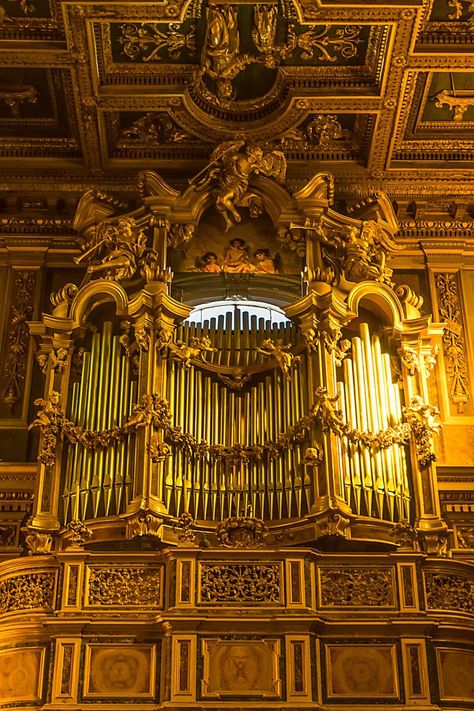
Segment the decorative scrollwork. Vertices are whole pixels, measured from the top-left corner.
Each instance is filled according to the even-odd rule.
[[[280,578],[280,566],[276,564],[218,564],[202,563],[201,568],[201,598],[203,602],[236,604],[249,603],[279,603],[281,583]]]
[[[180,516],[177,522],[174,524],[173,529],[177,534],[178,540],[185,542],[193,542],[195,539],[195,535],[192,529],[193,524],[194,520],[192,516],[189,512],[183,512]]]
[[[385,607],[393,605],[393,577],[391,569],[382,570],[362,567],[356,568],[331,570],[323,568],[320,572],[321,590],[321,600],[323,605],[343,607]]]
[[[194,28],[190,29],[188,33],[180,32],[180,24],[170,23],[166,31],[160,30],[160,25],[151,23],[142,23],[140,24],[125,24],[121,26],[122,35],[117,40],[123,47],[123,53],[132,60],[139,58],[144,62],[159,61],[163,58],[162,49],[171,59],[178,59],[181,55],[184,48],[193,53],[196,49]]]
[[[89,529],[82,521],[78,520],[73,520],[65,527],[69,534],[68,538],[68,542],[73,546],[81,546],[87,542],[93,533]]]
[[[443,347],[449,384],[449,397],[457,406],[459,414],[463,413],[465,404],[470,398],[468,375],[468,370],[466,360],[461,308],[455,273],[436,274],[436,284],[440,297],[440,313],[446,324],[442,337]]]
[[[31,317],[33,308],[33,297],[36,280],[36,272],[30,271],[18,271],[15,275],[13,301],[10,310],[7,347],[4,369],[2,393],[3,401],[13,410],[16,404],[22,396],[26,370],[28,347],[28,331],[27,320]]]
[[[428,609],[435,609],[456,610],[465,612],[474,613],[474,581],[466,577],[459,575],[428,572],[425,572],[425,582],[427,602]]]
[[[457,539],[461,548],[470,549],[474,548],[474,527],[457,526],[456,531]]]
[[[123,567],[113,568],[91,568],[88,587],[88,604],[92,606],[149,606],[158,607],[160,603],[160,595],[162,580],[161,569],[157,569],[142,567]]]
[[[149,112],[135,121],[128,127],[121,131],[119,141],[116,147],[121,148],[139,144],[157,146],[172,143],[177,143],[186,140],[195,140],[177,126],[177,125],[166,113],[153,113]]]
[[[434,96],[435,104],[436,108],[441,108],[445,105],[454,111],[453,117],[453,121],[459,122],[463,120],[464,114],[467,110],[469,108],[474,106],[474,96],[468,97],[462,97],[454,95],[450,90],[444,89]]]
[[[0,581],[0,614],[16,611],[40,608],[45,609],[52,608],[55,583],[55,573],[30,573],[13,577]]]
[[[28,85],[24,85],[20,87],[14,87],[0,86],[0,100],[5,102],[5,103],[9,108],[12,115],[16,117],[20,116],[20,109],[22,101],[27,101],[30,103],[36,103],[39,96],[39,91],[34,86]],[[24,2],[24,7],[28,6],[26,2]]]
[[[280,51],[280,56],[287,57],[291,55],[296,51],[303,60],[313,60],[336,62],[338,54],[345,59],[351,59],[357,55],[358,47],[363,41],[359,36],[362,29],[358,26],[347,26],[333,30],[329,25],[318,26],[300,34],[296,34],[294,28],[289,27],[289,39],[284,49]]]

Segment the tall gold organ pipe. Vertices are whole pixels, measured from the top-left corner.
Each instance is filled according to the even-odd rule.
[[[345,500],[348,505],[351,505],[351,496],[352,484],[350,472],[350,461],[347,437],[342,437],[339,442],[340,459],[342,476],[342,485],[340,490],[344,492]],[[338,405],[343,415],[344,421],[349,421],[344,384],[341,382],[337,382]]]
[[[367,407],[369,427],[372,431],[377,432],[380,428],[376,384],[374,376],[374,368],[372,358],[372,353],[369,328],[368,323],[361,323],[360,328],[365,376],[366,392],[373,394],[368,399],[368,407]],[[383,510],[385,487],[384,483],[382,455],[381,451],[376,451],[371,453],[375,471],[374,488],[379,518],[383,518]]]
[[[74,453],[77,448],[69,444],[67,448],[66,463],[65,481],[63,493],[63,520],[66,521],[68,520],[69,509],[73,500],[73,495],[75,483],[74,480],[74,471],[73,467],[74,461]],[[73,383],[72,392],[70,412],[70,418],[72,422],[77,423],[77,415],[79,395],[79,383]]]
[[[111,429],[116,423],[116,414],[118,402],[118,391],[121,361],[120,354],[120,347],[119,337],[115,336],[112,340],[112,346],[110,356],[110,384],[107,395],[107,417],[106,428]],[[105,449],[104,464],[103,491],[104,507],[105,516],[109,515],[111,503],[113,477],[115,469],[115,459],[116,449],[114,445]]]
[[[344,382],[347,394],[346,398],[348,422],[351,428],[358,428],[358,422],[356,408],[356,401],[357,403],[353,373],[353,364],[351,359],[347,358],[343,361]],[[361,456],[359,446],[355,443],[349,443],[350,459],[352,483],[355,501],[355,508],[357,513],[361,515],[361,487],[362,483],[361,462]]]
[[[361,430],[366,431],[369,427],[366,406],[367,389],[365,381],[365,372],[363,358],[363,351],[360,338],[354,337],[352,340],[354,379],[356,387],[356,401],[358,425]],[[367,448],[362,447],[362,458],[364,475],[362,479],[362,484],[368,516],[372,516],[373,477],[372,468],[371,455]]]
[[[391,384],[387,379],[383,365],[380,338],[375,334],[372,338],[373,359],[375,370],[375,376],[379,406],[379,421],[381,429],[386,429],[389,424],[389,405],[388,401]],[[395,488],[394,479],[395,475],[394,460],[394,446],[382,450],[381,455],[384,463],[385,477],[385,495],[390,515],[390,519],[394,521],[394,500]]]
[[[130,386],[130,365],[128,357],[122,357],[119,384],[118,415],[118,423],[121,427],[126,420],[128,411]],[[115,502],[117,514],[122,512],[122,503],[124,491],[124,474],[126,459],[127,440],[122,440],[117,444],[116,466],[114,478]]]
[[[101,340],[101,336],[98,332],[92,335],[91,363],[87,395],[85,425],[88,429],[93,429],[95,422],[95,414],[97,406],[96,396],[97,396],[97,387]],[[81,519],[87,518],[87,509],[90,491],[91,481],[91,470],[93,463],[93,453],[89,450],[84,450],[83,466],[80,489],[80,513]]]

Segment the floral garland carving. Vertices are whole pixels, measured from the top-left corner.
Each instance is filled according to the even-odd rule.
[[[203,440],[199,441],[191,434],[183,431],[180,426],[172,426],[172,414],[167,401],[156,393],[144,395],[141,402],[134,406],[132,415],[123,425],[100,431],[87,429],[76,425],[66,417],[60,403],[60,393],[53,391],[49,399],[39,398],[33,402],[41,407],[29,428],[39,427],[43,437],[38,460],[48,468],[55,464],[55,453],[58,439],[61,435],[71,444],[79,444],[91,451],[111,446],[143,427],[150,427],[155,431],[164,430],[165,443],[152,442],[147,451],[153,461],[159,461],[172,453],[167,442],[187,451],[195,457],[210,456],[213,460],[227,461],[234,465],[277,458],[281,452],[294,444],[304,442],[312,424],[320,422],[324,431],[330,431],[340,437],[345,437],[352,443],[375,450],[385,449],[395,444],[406,444],[411,432],[415,433],[411,423],[403,423],[375,432],[352,428],[344,422],[342,412],[335,407],[338,397],[329,397],[326,387],[318,387],[315,393],[315,402],[309,414],[302,417],[274,440],[268,440],[262,445],[250,445],[236,444],[229,446],[220,443],[210,444]]]
[[[43,464],[49,468],[55,464],[55,452],[58,439],[61,435],[72,444],[79,444],[87,449],[94,450],[105,448],[123,440],[128,434],[135,433],[139,428],[150,426],[156,429],[163,429],[171,427],[171,414],[166,400],[155,393],[143,395],[142,402],[134,406],[132,416],[123,425],[100,431],[87,429],[76,425],[66,417],[60,403],[60,393],[53,391],[49,399],[38,398],[33,403],[42,407],[37,413],[37,418],[31,423],[30,428],[39,427],[43,436],[42,445],[38,459]]]

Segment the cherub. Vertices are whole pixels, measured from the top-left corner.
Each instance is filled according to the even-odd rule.
[[[329,397],[328,392],[326,387],[321,386],[316,389],[315,396],[315,403],[312,410],[312,416],[321,421],[323,425],[323,429],[329,429],[340,436],[343,436],[345,425],[341,411],[336,409],[335,405],[339,398],[338,394],[334,397]]]
[[[251,207],[251,216],[255,216],[260,212],[261,199],[257,194],[248,190],[250,178],[254,174],[262,174],[274,177],[282,183],[286,174],[286,160],[283,152],[275,150],[265,151],[257,145],[245,144],[244,140],[225,142],[219,145],[211,155],[209,164],[196,176],[190,181],[198,190],[207,188],[211,184],[215,183],[216,208],[222,215],[225,221],[227,231],[233,226],[234,222],[241,222],[241,217],[237,210],[238,206]]]
[[[250,273],[253,271],[253,267],[250,262],[250,246],[242,239],[238,237],[230,240],[224,252],[222,270],[226,272],[239,273]]]
[[[292,353],[288,352],[292,345],[283,345],[282,341],[274,341],[269,338],[263,341],[260,347],[257,347],[257,351],[269,357],[273,357],[277,362],[282,372],[287,380],[291,380],[291,370],[294,365],[299,362],[300,358],[293,355]]]
[[[192,359],[198,359],[205,363],[204,352],[216,352],[217,348],[212,347],[209,337],[204,336],[200,339],[195,337],[191,339],[191,345],[188,345],[182,341],[178,341],[176,344],[172,342],[166,343],[166,348],[170,349],[170,355],[171,359],[181,362],[186,368],[190,368]]]
[[[412,424],[413,420],[417,421],[428,429],[430,432],[439,434],[442,425],[437,418],[439,417],[439,412],[438,408],[430,404],[425,404],[420,395],[414,395],[408,408],[404,408],[407,419],[410,424]]]
[[[318,465],[322,463],[324,458],[324,454],[323,450],[316,442],[313,446],[306,448],[303,461],[305,465],[310,466]]]
[[[256,260],[255,269],[256,273],[276,274],[279,272],[281,259],[279,254],[277,252],[272,258],[270,255],[270,250],[267,248],[260,248],[254,251],[254,256]]]
[[[238,368],[233,370],[229,376],[223,375],[225,374],[218,373],[218,378],[228,387],[233,390],[242,390],[250,378],[250,375],[245,373],[243,369]]]
[[[196,260],[196,266],[201,272],[210,273],[220,273],[222,270],[218,263],[218,258],[216,253],[212,252],[206,252],[202,257]]]

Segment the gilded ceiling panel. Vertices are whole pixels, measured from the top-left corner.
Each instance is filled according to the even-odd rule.
[[[363,193],[363,185],[397,184],[427,191],[426,175],[435,187],[460,172],[460,180],[472,180],[474,149],[473,11],[471,0],[406,0],[403,6],[390,0],[290,0],[230,3],[225,0],[172,0],[150,3],[43,0],[0,0],[0,155],[10,158],[6,184],[29,175],[34,186],[39,164],[29,159],[46,157],[40,183],[59,169],[66,169],[65,179],[95,186],[131,184],[133,175],[143,166],[164,172],[170,180],[183,181],[204,166],[217,143],[239,137],[283,150],[288,162],[288,180],[305,180],[309,171],[328,167],[339,175],[338,184]],[[430,171],[434,163],[440,171],[435,175]]]

